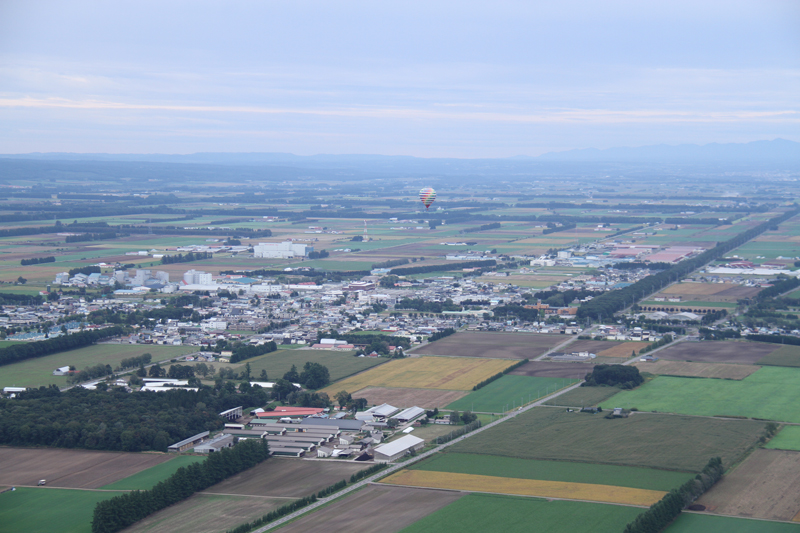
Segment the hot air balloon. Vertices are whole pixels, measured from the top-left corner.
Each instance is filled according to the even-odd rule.
[[[436,198],[436,191],[430,187],[426,187],[420,190],[419,195],[420,200],[426,208],[426,211],[435,200]]]

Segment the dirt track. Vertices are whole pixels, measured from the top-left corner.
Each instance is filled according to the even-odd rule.
[[[393,533],[399,531],[424,517],[461,498],[465,493],[447,491],[370,485],[366,488],[333,505],[304,517],[281,529],[281,533],[303,533],[345,531],[380,533]]]
[[[112,452],[58,449],[10,448],[0,447],[0,485],[36,485],[39,479],[46,479],[48,486],[71,488],[99,488],[171,459],[170,455],[164,454]]]
[[[460,332],[440,340],[418,348],[413,353],[419,355],[446,355],[468,357],[477,357],[515,359],[534,358],[541,355],[554,346],[568,339],[568,336],[558,335],[519,333],[470,332]]]

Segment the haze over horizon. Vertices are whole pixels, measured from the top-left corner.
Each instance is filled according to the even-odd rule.
[[[112,4],[9,1],[0,7],[0,152],[151,153],[251,152],[309,154],[380,154],[424,157],[499,158],[587,148],[747,142],[780,138],[800,142],[800,5],[795,2],[665,2],[543,3],[505,2],[489,5],[467,2],[381,4],[354,2],[333,5],[319,2],[218,4],[207,2]]]

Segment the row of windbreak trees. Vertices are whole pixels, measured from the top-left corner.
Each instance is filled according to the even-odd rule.
[[[210,454],[205,461],[191,464],[187,467],[181,467],[170,477],[149,490],[129,492],[98,503],[95,508],[92,523],[92,533],[115,533],[158,511],[183,500],[192,495],[243,471],[253,467],[267,459],[269,455],[268,442],[264,439],[251,439],[237,443],[233,448],[225,448],[219,452]]]
[[[693,258],[684,260],[666,270],[646,277],[627,287],[617,290],[606,292],[581,305],[577,313],[577,318],[602,320],[612,317],[615,313],[624,309],[638,300],[661,289],[671,283],[675,282],[695,270],[719,258],[771,228],[797,215],[800,211],[795,204],[793,209],[782,215],[771,219],[732,238],[719,244],[715,247]]]
[[[41,341],[15,345],[0,349],[0,366],[40,357],[93,344],[99,340],[124,334],[127,330],[119,325],[113,327],[90,331],[86,331],[57,337]]]

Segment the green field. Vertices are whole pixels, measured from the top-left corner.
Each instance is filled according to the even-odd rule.
[[[576,407],[578,408],[595,406],[614,395],[620,390],[615,387],[580,387],[567,392],[557,397],[547,401],[545,405]]]
[[[269,379],[274,380],[282,377],[294,364],[300,372],[305,362],[316,362],[325,366],[329,369],[331,381],[335,381],[364,370],[389,361],[387,358],[354,357],[352,352],[343,352],[324,350],[281,350],[243,362],[242,367],[246,362],[250,362],[252,375],[257,379],[262,369],[266,370]]]
[[[190,456],[176,456],[170,460],[147,469],[108,485],[102,487],[102,489],[111,490],[143,490],[150,489],[160,482],[165,480],[181,467],[205,460],[205,457],[199,456]]]
[[[765,446],[765,448],[774,449],[789,450],[800,451],[800,426],[790,426],[788,425],[783,427]]]
[[[672,415],[636,414],[627,418],[607,419],[601,414],[570,412],[558,408],[536,407],[507,421],[453,445],[451,449],[455,452],[532,459],[620,465],[692,472],[700,471],[711,457],[719,456],[729,465],[740,459],[745,451],[754,444],[765,428],[765,422],[738,420],[720,420]]]
[[[642,512],[641,508],[590,503],[562,501],[547,501],[541,499],[479,494],[469,494],[403,529],[401,533],[455,532],[480,533],[501,530],[505,533],[525,533],[536,532],[559,533],[619,533]]]
[[[800,524],[785,523],[739,518],[690,513],[682,513],[664,532],[669,533],[797,533],[800,529]]]
[[[679,487],[690,478],[691,474],[661,470],[623,466],[522,459],[507,457],[454,453],[440,453],[410,467],[412,469],[514,478],[610,485],[651,490],[666,491]]]
[[[800,368],[764,367],[742,380],[731,380],[659,376],[634,390],[621,392],[602,404],[603,408],[623,407],[641,410],[711,416],[719,415],[745,417],[792,422],[800,422],[800,388],[796,387],[800,379]]]
[[[508,375],[504,376],[448,405],[446,409],[471,410],[479,412],[492,412],[497,413],[504,412],[528,403],[578,381],[574,379],[570,379]]]
[[[10,491],[0,494],[0,531],[7,532],[70,533],[90,533],[94,507],[100,501],[113,497],[119,493],[83,490],[34,488],[17,488],[14,492]]]
[[[147,353],[151,353],[154,361],[165,360],[196,351],[196,347],[187,346],[135,345],[125,344],[98,344],[3,366],[0,372],[0,387],[11,386],[25,386],[36,387],[44,385],[55,384],[62,387],[67,385],[67,376],[53,376],[52,371],[59,367],[72,365],[79,369],[98,364],[109,364],[115,368],[122,359]]]
[[[757,362],[758,365],[760,365],[794,367],[800,367],[800,346],[784,345]]]

